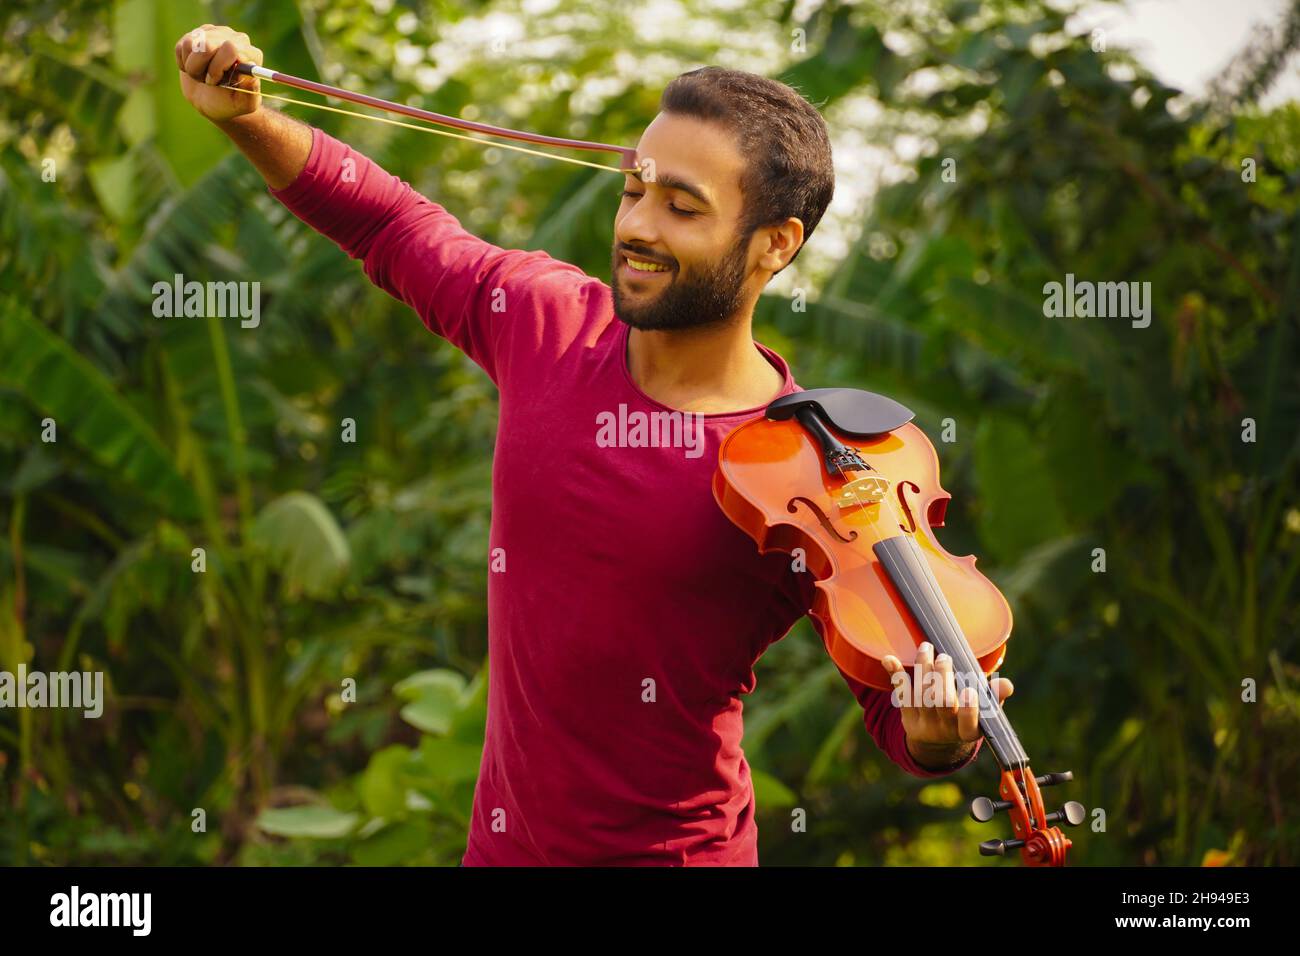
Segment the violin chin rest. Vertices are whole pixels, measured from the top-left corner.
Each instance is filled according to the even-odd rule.
[[[766,418],[779,421],[793,418],[801,408],[811,406],[822,420],[841,433],[863,438],[889,433],[914,419],[914,413],[902,404],[887,397],[863,390],[850,388],[818,388],[794,393],[777,399],[767,406]]]

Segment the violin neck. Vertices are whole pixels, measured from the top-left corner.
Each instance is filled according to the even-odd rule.
[[[978,696],[980,728],[1001,769],[1028,768],[1029,759],[995,695],[921,549],[910,534],[905,533],[876,543],[873,549],[924,635],[939,653],[947,653],[953,662],[955,683],[959,694],[965,686],[974,686]]]

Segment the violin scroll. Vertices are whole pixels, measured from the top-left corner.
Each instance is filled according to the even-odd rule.
[[[1009,840],[995,839],[982,842],[979,847],[980,854],[986,856],[1004,856],[1010,850],[1020,849],[1022,862],[1030,866],[1063,866],[1072,843],[1057,825],[1078,826],[1086,818],[1086,808],[1078,801],[1069,801],[1056,811],[1045,813],[1039,786],[1055,785],[1073,780],[1072,772],[1051,773],[1036,777],[1016,769],[1007,769],[1002,774],[1000,792],[1007,799],[993,800],[987,797],[978,797],[971,801],[970,816],[978,822],[989,822],[998,812],[1010,811],[1016,838]]]

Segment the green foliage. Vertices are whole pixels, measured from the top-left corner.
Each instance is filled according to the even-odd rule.
[[[189,518],[197,517],[197,505],[189,486],[185,483],[157,435],[137,411],[91,363],[33,319],[21,305],[11,298],[0,300],[0,385],[24,395],[38,413],[69,424],[70,437],[94,463],[129,487],[147,492],[149,503],[167,515]],[[14,490],[29,494],[35,483],[29,478]],[[52,465],[43,477],[54,478]]]
[[[913,172],[875,196],[857,246],[825,284],[840,299],[870,306],[836,310],[835,357],[823,358],[827,312],[772,309],[768,319],[796,349],[801,381],[875,386],[912,404],[936,440],[946,419],[955,429],[955,443],[938,443],[952,502],[944,538],[955,553],[974,552],[1014,602],[1017,625],[1003,670],[1019,688],[1008,707],[1039,769],[1053,769],[1067,752],[1089,806],[1107,810],[1107,833],[1082,833],[1073,860],[1104,863],[1295,862],[1300,835],[1275,815],[1295,769],[1295,746],[1274,734],[1294,727],[1300,514],[1296,509],[1300,366],[1295,333],[1300,311],[1296,166],[1286,162],[1298,108],[1224,118],[1193,103],[1174,110],[1175,95],[1118,51],[1099,56],[1054,13],[1031,20],[984,10],[974,23],[939,31],[931,19],[899,13],[890,24],[910,50],[908,70],[936,70],[943,83],[923,96],[881,94],[886,106],[930,139]],[[1044,286],[1069,274],[1093,281],[1150,281],[1153,297],[1151,326],[1137,329],[1125,320],[1048,317],[1042,309]],[[809,765],[801,755],[839,732],[834,713],[823,713],[815,729],[770,735],[750,758],[787,779]],[[838,827],[826,835],[824,860],[837,860],[848,834]],[[967,860],[974,832],[945,857],[923,852],[929,861]],[[1246,678],[1268,686],[1256,704],[1242,700]],[[918,349],[899,348],[906,331],[924,336]],[[1097,547],[1108,557],[1104,575],[1093,571]],[[1255,442],[1242,441],[1247,418],[1259,428]]]
[[[402,718],[422,732],[416,745],[390,744],[372,754],[364,770],[333,795],[338,805],[316,803],[264,810],[257,819],[257,828],[266,835],[312,840],[314,856],[324,861],[372,866],[437,863],[462,851],[481,754],[486,708],[486,664],[468,684],[458,672],[442,669],[417,672],[395,686],[395,695],[404,702]],[[246,850],[246,862],[288,862],[274,846],[255,844]]]
[[[261,512],[253,529],[253,540],[267,549],[271,565],[280,572],[286,588],[286,597],[291,599],[299,593],[323,598],[333,592],[347,571],[350,555],[348,543],[331,514],[319,499],[305,492],[290,492],[269,503]]]

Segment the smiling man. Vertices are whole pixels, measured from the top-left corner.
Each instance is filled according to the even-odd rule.
[[[450,213],[339,141],[260,106],[260,99],[215,85],[236,61],[262,63],[247,36],[209,25],[182,38],[175,51],[184,95],[249,157],[286,208],[362,263],[368,278],[417,312],[426,327],[470,355],[500,389],[500,416],[494,461],[488,604],[490,672],[486,736],[464,865],[608,865],[757,864],[756,801],[742,742],[742,697],[754,688],[753,663],[810,608],[813,581],[776,552],[763,556],[715,504],[710,485],[721,437],[778,397],[799,390],[784,359],[752,339],[752,309],[766,283],[793,260],[822,217],[834,190],[831,148],[822,116],[790,87],[752,74],[709,67],[674,78],[638,145],[638,158],[653,160],[654,176],[627,176],[615,221],[610,285],[540,251],[505,250],[468,233]],[[921,661],[948,689],[940,704],[894,708],[890,695],[844,678],[863,707],[866,730],[896,765],[921,778],[949,773],[974,760],[980,744],[974,707],[956,703],[950,662],[922,649]],[[644,416],[690,414],[703,430],[704,454],[689,455],[671,444],[597,441],[598,423],[623,410]]]

